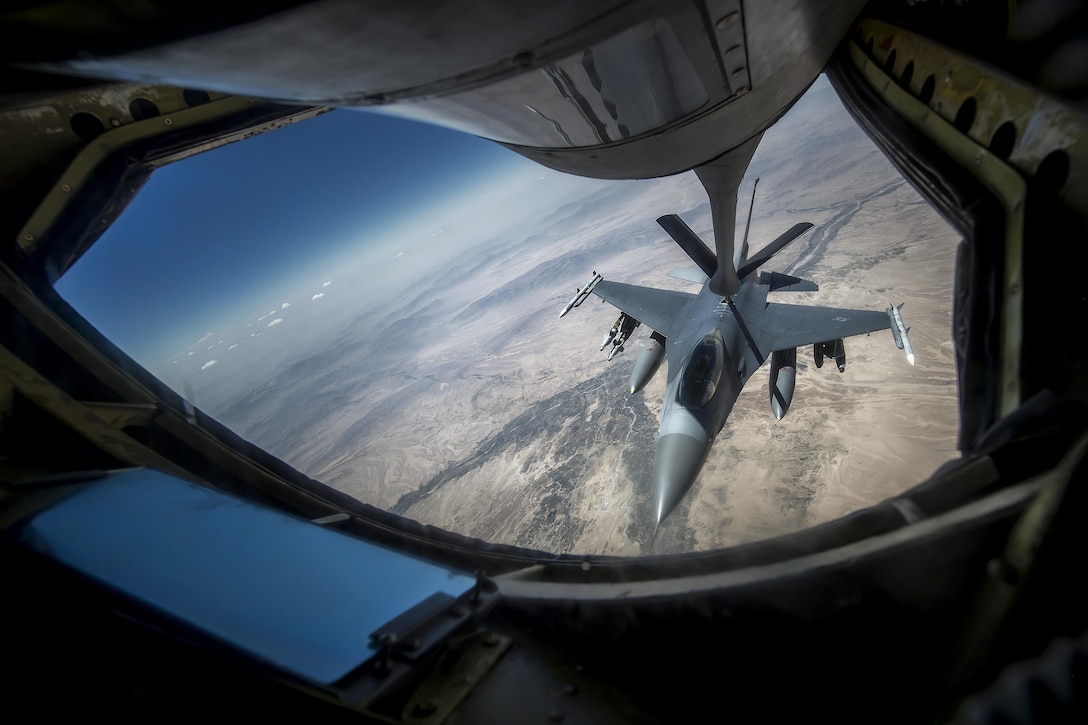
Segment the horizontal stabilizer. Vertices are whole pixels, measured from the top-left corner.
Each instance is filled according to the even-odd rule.
[[[744,263],[737,271],[738,277],[742,279],[756,270],[789,244],[813,227],[812,223],[802,222],[795,225],[765,247],[753,257]]]
[[[669,214],[658,218],[657,222],[688,255],[705,274],[708,278],[713,277],[717,267],[717,260],[714,254],[677,214]]]
[[[818,285],[811,281],[777,272],[762,273],[761,281],[769,285],[769,291],[774,292],[784,292],[788,291],[797,292],[819,291]]]
[[[701,285],[707,281],[708,277],[699,267],[687,267],[668,270],[667,274],[672,277]]]

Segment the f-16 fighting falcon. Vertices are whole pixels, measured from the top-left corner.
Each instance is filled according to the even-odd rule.
[[[843,338],[893,327],[897,343],[907,337],[898,307],[879,312],[782,304],[767,301],[769,291],[817,291],[817,284],[782,273],[757,272],[771,257],[814,226],[809,223],[798,223],[749,259],[747,233],[732,262],[742,286],[736,294],[724,297],[710,288],[719,261],[678,215],[667,215],[656,220],[698,266],[669,272],[671,276],[703,284],[698,295],[605,281],[596,271],[565,308],[560,318],[593,293],[655,331],[633,368],[630,384],[631,394],[640,391],[666,358],[668,376],[653,468],[652,504],[656,515],[656,530],[692,486],[701,469],[717,433],[721,431],[742,388],[757,369],[770,357],[770,408],[777,419],[784,417],[792,400],[796,374],[796,348],[811,344],[817,368],[821,366],[825,355],[834,359],[840,373],[845,370],[846,357]]]

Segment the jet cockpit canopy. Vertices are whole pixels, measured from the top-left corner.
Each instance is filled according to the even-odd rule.
[[[702,407],[708,403],[715,393],[725,363],[725,345],[720,331],[716,330],[705,336],[695,346],[689,356],[689,361],[685,368],[679,391],[679,402],[685,406],[695,408]]]

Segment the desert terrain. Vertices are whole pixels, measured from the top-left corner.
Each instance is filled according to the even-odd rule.
[[[511,228],[481,231],[479,242],[382,304],[360,306],[318,346],[312,345],[263,381],[237,379],[206,410],[236,431],[307,474],[364,501],[410,518],[472,537],[553,552],[614,555],[648,554],[654,521],[648,506],[652,460],[665,377],[663,369],[639,395],[627,395],[628,377],[647,328],[637,329],[625,353],[609,363],[597,346],[618,312],[595,297],[560,321],[557,312],[594,270],[615,281],[693,291],[691,284],[666,276],[666,270],[692,264],[653,221],[663,213],[678,212],[708,243],[712,238],[708,199],[693,173],[639,182],[577,182],[568,198]],[[817,226],[764,267],[810,279],[821,287],[817,293],[773,293],[780,302],[880,310],[901,302],[918,363],[910,367],[887,331],[846,339],[847,371],[812,364],[811,348],[798,350],[797,389],[787,417],[777,422],[770,411],[766,370],[757,371],[738,401],[694,487],[662,527],[651,553],[708,550],[786,533],[867,507],[919,483],[956,454],[957,392],[952,339],[952,279],[958,237],[901,177],[843,111],[832,89],[822,80],[765,136],[741,188],[738,218],[740,238],[753,179],[760,177],[750,235],[753,252],[800,220]]]

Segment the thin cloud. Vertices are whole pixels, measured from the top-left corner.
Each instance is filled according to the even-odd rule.
[[[324,297],[326,295],[323,293],[318,293],[314,295],[313,295],[310,301],[314,301]]]
[[[287,302],[283,302],[281,306],[281,310],[284,309],[286,309],[291,306],[291,303]]]
[[[272,327],[283,322],[283,318],[277,318],[272,320],[272,321],[268,323],[267,327]]]
[[[208,361],[202,365],[200,369],[203,371],[204,370],[213,366],[217,363],[217,360],[212,360]]]
[[[324,288],[329,286],[333,283],[330,281],[325,281],[322,286]]]

